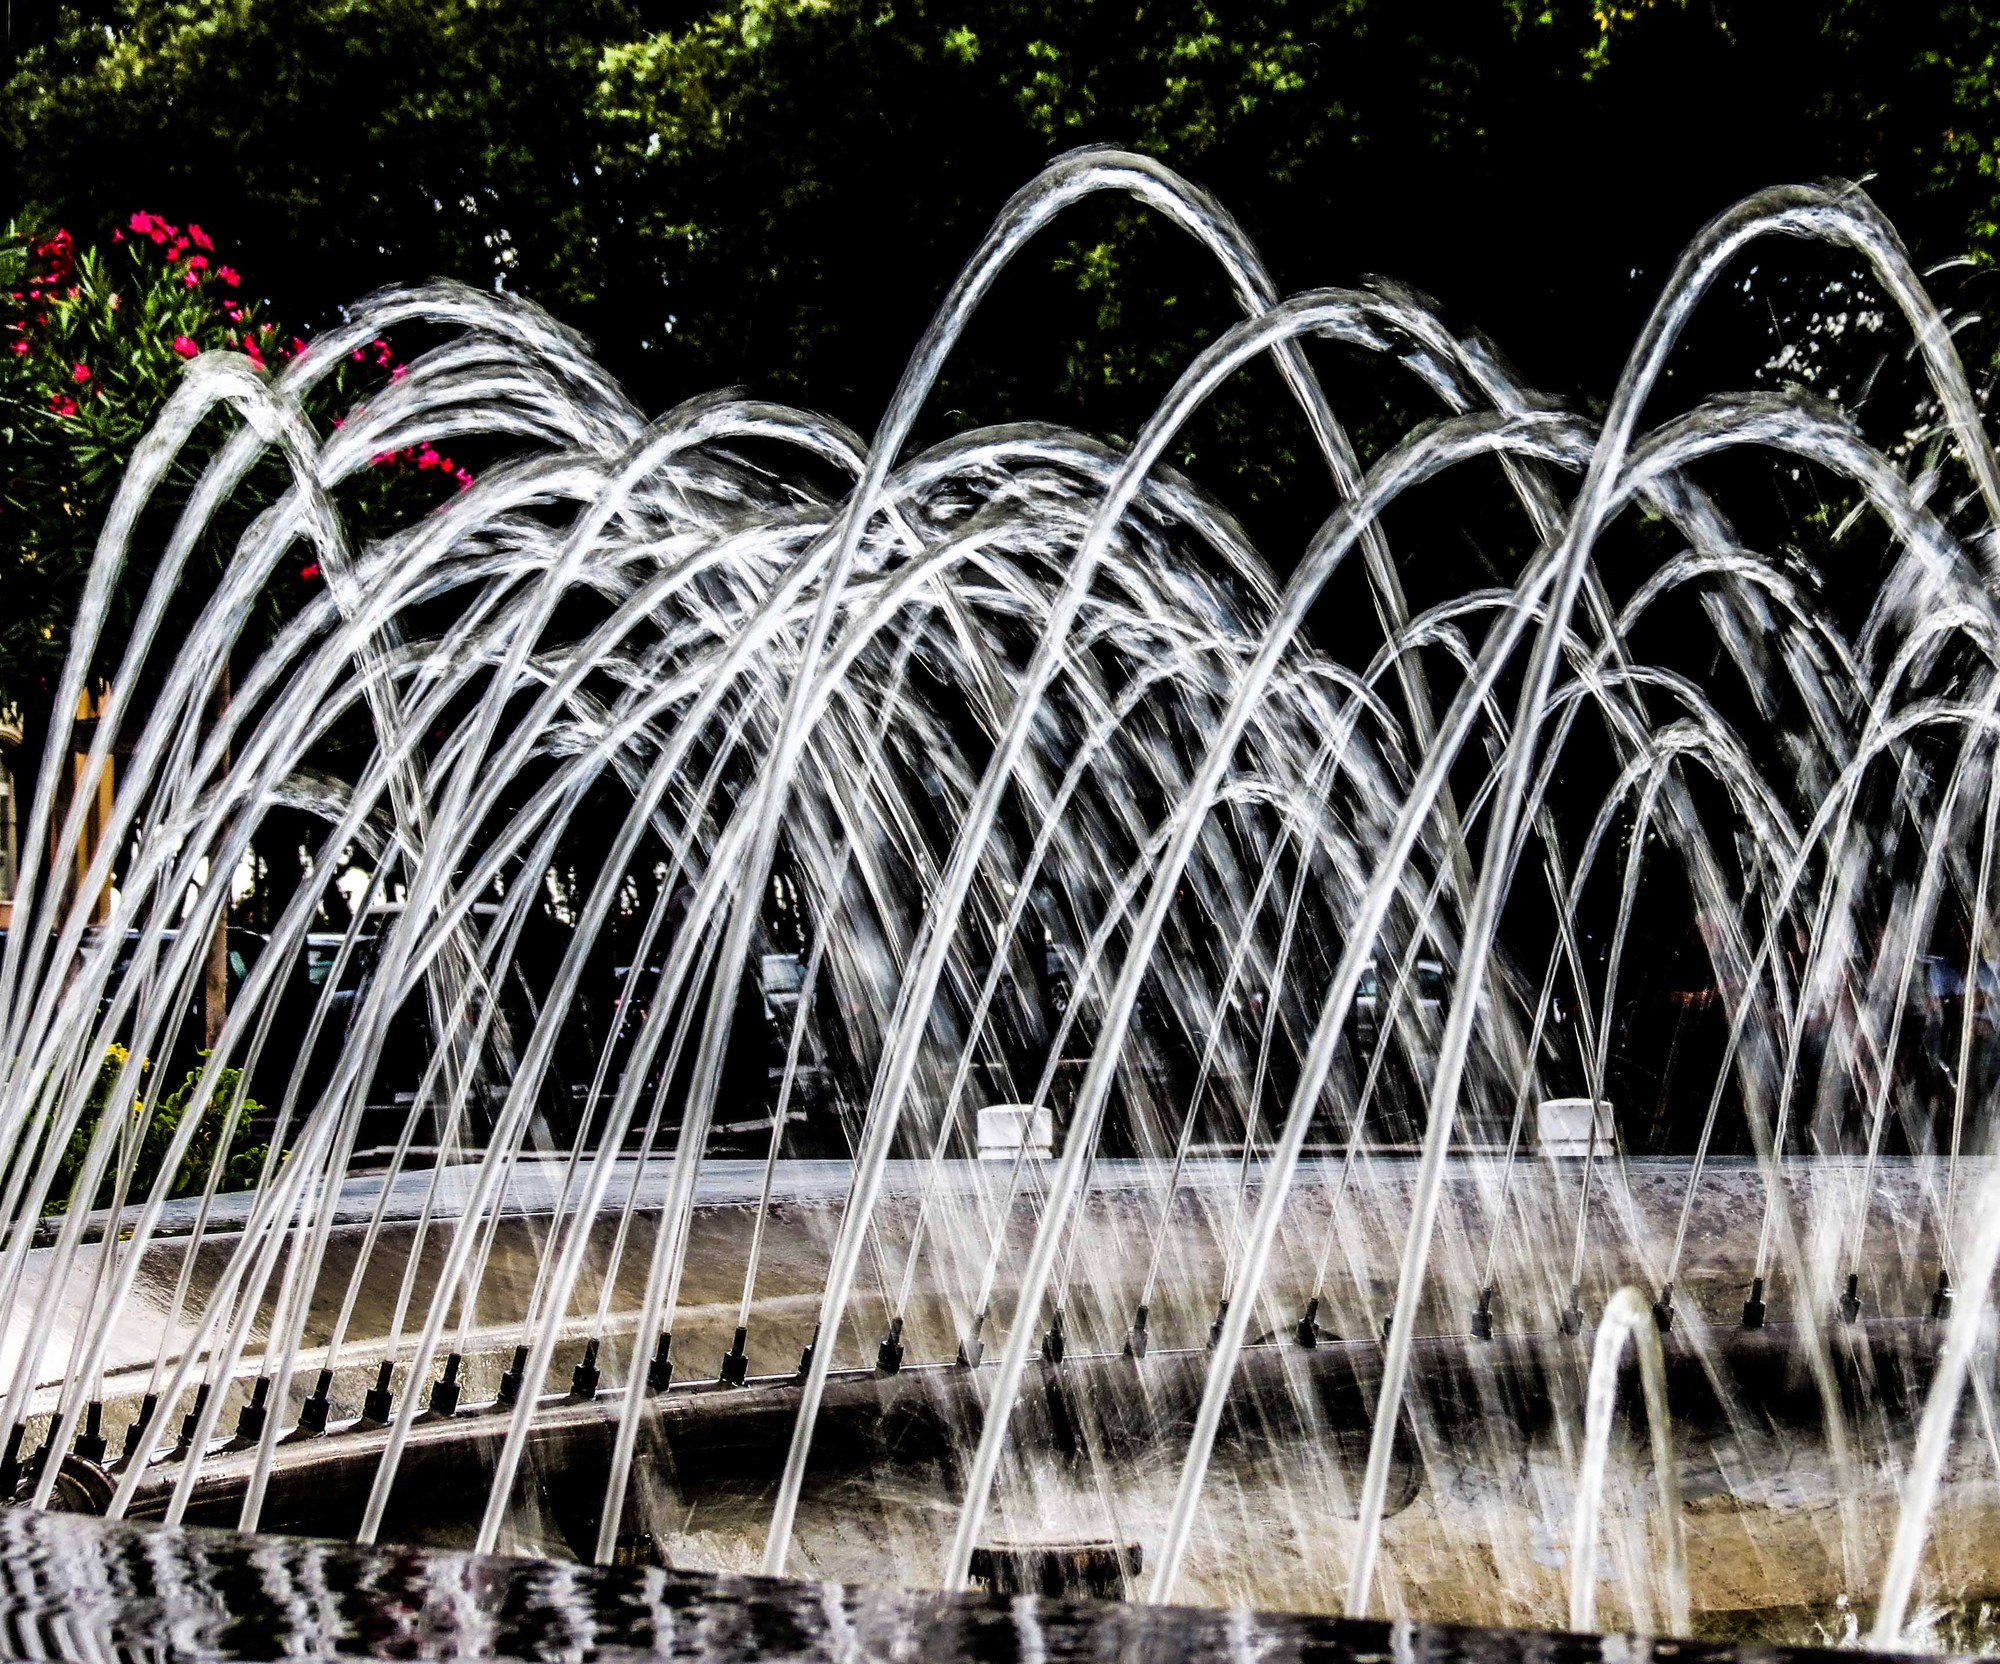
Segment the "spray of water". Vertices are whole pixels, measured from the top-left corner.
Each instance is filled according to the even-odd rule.
[[[200,357],[137,451],[100,537],[36,790],[0,973],[0,1478],[123,1418],[111,1513],[174,1465],[170,1518],[189,1508],[237,1405],[245,1530],[357,1370],[381,1441],[359,1536],[385,1531],[417,1428],[453,1414],[474,1353],[508,1359],[477,1543],[501,1542],[552,1406],[609,1392],[595,1557],[619,1553],[660,1400],[685,1362],[695,1221],[719,1152],[757,1164],[723,1381],[745,1382],[794,1137],[845,1165],[761,1564],[787,1568],[831,1380],[928,1362],[972,1371],[983,1408],[934,1565],[948,1587],[1045,1483],[1017,1438],[1024,1388],[1087,1351],[1126,1355],[1144,1394],[1159,1346],[1199,1348],[1200,1390],[1145,1546],[1154,1601],[1180,1587],[1247,1352],[1367,1334],[1376,1406],[1355,1508],[1336,1464],[1303,1459],[1278,1489],[1293,1516],[1355,1516],[1342,1579],[1350,1612],[1376,1605],[1397,1454],[1440,1313],[1471,1314],[1472,1370],[1498,1382],[1493,1324],[1546,1337],[1580,1388],[1585,1307],[1603,1305],[1573,1483],[1571,1622],[1588,1625],[1618,1356],[1636,1342],[1666,1526],[1669,1628],[1691,1623],[1661,1332],[1718,1381],[1716,1272],[1691,1263],[1691,1231],[1732,1152],[1747,1149],[1746,1326],[1782,1288],[1839,1501],[1842,1587],[1869,1573],[1839,1328],[1922,1272],[1957,1299],[1904,1495],[1876,1636],[1901,1630],[2000,1244],[1986,1192],[1970,1252],[1953,1226],[1992,1132],[1978,1006],[1991,975],[2000,471],[1945,319],[1867,197],[1832,186],[1761,192],[1704,229],[1670,277],[1600,423],[1539,398],[1417,296],[1391,286],[1282,295],[1227,212],[1156,162],[1097,149],[1061,158],[1008,203],[919,343],[871,440],[806,411],[713,394],[646,421],[573,336],[528,304],[441,284],[380,294],[272,379],[227,353]],[[977,429],[917,448],[930,397],[979,308],[1038,231],[1103,192],[1164,218],[1217,266],[1235,306],[1127,446],[1043,422]],[[1735,264],[1773,236],[1831,249],[1907,331],[1917,391],[1892,455],[1836,407],[1797,391],[1668,397],[1675,344]],[[269,1145],[258,1172],[191,1183],[202,1117],[157,1115],[211,941],[280,813],[315,826],[206,1061],[244,1071],[225,1112]],[[1266,550],[1177,466],[1218,395],[1263,367],[1309,432],[1321,523],[1299,551]],[[1631,1105],[1574,1168],[1536,1158],[1544,1096],[1612,1097],[1659,955],[1694,954],[1660,1102],[1691,1105],[1656,1240],[1636,1201]],[[400,524],[356,523],[354,483],[384,452],[447,439],[491,457],[472,487]],[[1813,484],[1831,575],[1739,528],[1744,477]],[[343,354],[388,331],[428,342],[407,373],[331,419],[323,388]],[[1054,1112],[1058,1158],[973,1162],[979,1109]],[[1439,599],[1430,538],[1460,508],[1500,580]],[[270,455],[288,482],[199,585],[192,565]],[[1116,1518],[1126,1458],[1084,1405],[1082,1497]],[[1326,387],[1386,384],[1401,436],[1357,446]],[[259,603],[306,554],[325,577],[267,627]],[[1137,1191],[1138,1248],[1104,1248],[1106,1194]],[[1870,1231],[1906,1165],[1919,1222]],[[118,585],[142,589],[129,640],[104,637]],[[373,1185],[352,1253],[336,1231],[364,1170]],[[113,659],[88,737],[67,715]],[[1718,1030],[1677,1063],[1692,1001]],[[1311,1374],[1294,1358],[1282,1380],[1310,1425]],[[60,1464],[42,1461],[25,1491],[48,1507]],[[192,491],[167,483],[219,431]],[[108,823],[84,814],[117,758]],[[525,1230],[533,1274],[498,1274]],[[580,1333],[570,1393],[545,1390]]]

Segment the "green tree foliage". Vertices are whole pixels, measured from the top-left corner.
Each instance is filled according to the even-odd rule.
[[[105,226],[143,200],[223,232],[293,316],[319,317],[382,282],[444,273],[529,294],[593,334],[611,366],[651,405],[732,381],[802,399],[869,426],[945,286],[1006,196],[1053,154],[1083,142],[1114,141],[1157,155],[1207,185],[1247,225],[1286,288],[1389,274],[1441,299],[1453,319],[1491,332],[1537,385],[1601,397],[1672,260],[1701,222],[1744,191],[1790,179],[1862,174],[1923,259],[2000,259],[2000,120],[1991,14],[1974,4],[1780,0],[1268,0],[1234,7],[1195,0],[545,0],[70,0],[22,39],[0,110],[0,179],[76,228]],[[1141,212],[1101,203],[1065,220],[1002,286],[930,418],[946,424],[1042,413],[1130,433],[1173,372],[1232,312],[1211,271]],[[1207,480],[1240,482],[1243,507],[1283,515],[1286,462],[1303,438],[1243,397],[1222,403],[1187,443]],[[1803,328],[1814,307],[1772,282],[1739,305],[1738,336]]]

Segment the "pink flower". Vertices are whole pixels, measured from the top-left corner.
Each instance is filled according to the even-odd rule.
[[[25,355],[29,350],[29,343],[24,339],[15,341],[12,345],[13,352],[18,355]]]
[[[185,269],[191,272],[205,270],[209,263],[204,255],[197,254],[188,258]]]
[[[320,574],[320,568],[317,562],[313,562],[300,569],[299,575],[302,580],[308,582],[316,580]]]
[[[454,476],[458,483],[458,488],[462,491],[473,485],[474,477],[470,471],[460,466],[456,471]]]
[[[49,408],[58,416],[75,416],[78,408],[74,399],[58,393],[50,395]]]
[[[217,268],[215,274],[226,286],[237,287],[240,283],[240,274],[234,269],[225,265]]]
[[[125,240],[124,231],[114,229],[111,240],[115,243],[121,243]]]
[[[78,384],[87,383],[91,378],[92,372],[86,363],[79,362],[74,365],[72,372],[72,380]]]
[[[401,380],[407,373],[408,365],[398,364],[391,369],[390,375],[392,380]]]
[[[187,335],[183,334],[175,337],[171,344],[174,352],[184,358],[191,358],[199,353],[200,349],[197,343]]]
[[[190,270],[185,272],[182,279],[184,286],[191,289],[197,287],[200,281],[199,274],[194,271]]]
[[[212,241],[198,224],[191,223],[188,229],[188,238],[200,249],[212,251],[214,246]]]

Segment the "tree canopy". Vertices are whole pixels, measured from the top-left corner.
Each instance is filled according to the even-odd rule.
[[[1925,263],[1970,255],[1973,268],[1944,281],[1976,370],[1991,360],[1983,273],[2000,257],[2000,28],[1978,4],[1695,0],[1276,0],[1231,7],[1186,0],[468,0],[72,0],[15,20],[0,116],[0,205],[88,240],[143,210],[206,226],[289,323],[306,328],[383,283],[443,274],[528,295],[589,334],[609,366],[650,406],[729,383],[813,404],[868,430],[944,289],[1008,196],[1054,155],[1084,142],[1113,141],[1155,155],[1209,187],[1262,246],[1282,288],[1392,276],[1434,296],[1458,325],[1487,331],[1533,384],[1578,398],[1604,397],[1673,259],[1704,220],[1750,189],[1831,174],[1863,178]],[[1192,350],[1232,316],[1214,272],[1138,209],[1106,201],[1065,218],[1001,285],[927,417],[938,426],[1052,414],[1100,432],[1131,433]],[[1800,283],[1772,255],[1703,338],[1786,375],[1807,363],[1843,273],[1821,266]],[[1216,405],[1182,455],[1241,510],[1292,526],[1282,485],[1300,436],[1245,395]]]
[[[1267,250],[1283,284],[1349,280],[1380,271],[1422,287],[1505,343],[1544,384],[1599,388],[1670,260],[1701,221],[1750,188],[1833,173],[1862,176],[1926,259],[2000,253],[2000,123],[1989,12],[1971,4],[1509,0],[1273,0],[1242,8],[1169,0],[741,0],[709,9],[654,0],[310,0],[87,0],[51,8],[37,30],[17,14],[0,140],[16,196],[85,235],[142,207],[209,226],[294,314],[322,313],[389,280],[446,273],[527,293],[593,333],[612,366],[661,397],[738,379],[811,394],[853,419],[870,417],[940,292],[1005,197],[1054,153],[1088,141],[1116,141],[1159,156],[1212,188]],[[1042,329],[1009,374],[1038,396],[1102,397],[1139,370],[1187,271],[1140,269],[1137,216],[1104,215],[1048,251],[1059,280],[1017,301]]]

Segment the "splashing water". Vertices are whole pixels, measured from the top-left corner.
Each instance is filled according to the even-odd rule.
[[[570,334],[529,305],[444,284],[380,294],[270,380],[227,353],[198,358],[134,457],[98,545],[40,774],[0,973],[1,1479],[29,1502],[264,1524],[310,1463],[364,1465],[356,1539],[402,1530],[451,1440],[484,1440],[473,1547],[520,1541],[535,1486],[589,1491],[572,1546],[604,1563],[662,1520],[661,1429],[724,1401],[777,1405],[761,1567],[787,1569],[853,1384],[921,1373],[955,1410],[941,1494],[880,1575],[961,1587],[997,1529],[1108,1536],[1125,1588],[1426,1611],[1414,1486],[1440,1539],[1477,1512],[1444,1478],[1458,1456],[1515,1474],[1486,1545],[1516,1618],[1565,1610],[1527,1526],[1573,1495],[1568,1614],[1591,1623],[1622,1340],[1637,1339],[1668,1553],[1633,1548],[1627,1585],[1690,1627],[1680,1463],[1706,1461],[1738,1499],[1792,1482],[1778,1423],[1817,1441],[1831,1590],[1887,1575],[1875,1639],[1902,1631],[1966,1381],[1996,1461],[1981,1329],[2000,1241],[1989,1225],[2000,618],[1992,593],[2000,472],[1947,325],[1874,205],[1851,188],[1765,191],[1709,225],[1670,277],[1601,423],[1549,404],[1400,289],[1278,291],[1226,212],[1155,162],[1097,149],[1059,160],[1008,204],[919,343],[872,442],[806,411],[715,393],[646,421]],[[912,440],[979,304],[1039,229],[1101,192],[1123,192],[1195,239],[1240,305],[1127,446],[1036,423]],[[1774,236],[1835,248],[1898,309],[1924,380],[1895,453],[1804,393],[1719,394],[1657,418],[1673,348],[1734,260]],[[1318,452],[1325,520],[1278,566],[1174,463],[1217,392],[1268,360]],[[158,1114],[237,874],[283,815],[315,828],[205,1058],[224,1122]],[[358,541],[348,495],[373,456],[448,439],[498,458],[449,503]],[[1811,485],[1839,581],[1753,539],[1730,501],[1760,477]],[[343,353],[397,329],[436,339],[406,373],[322,428],[317,399]],[[1364,460],[1326,388],[1379,364],[1422,419]],[[1633,1070],[1664,985],[1678,1000],[1651,1133],[1631,1103],[1596,1109]],[[1491,544],[1506,580],[1436,597],[1438,515]],[[269,455],[289,485],[233,539],[212,588],[190,576]],[[1299,1569],[1204,1582],[1274,1519],[1304,1547]],[[303,554],[326,581],[258,642],[259,600]],[[1891,1553],[1875,1479],[1917,1437]],[[231,427],[183,502],[164,488],[221,411]],[[1055,1467],[1022,1418],[1068,1381]],[[105,639],[113,593],[151,568],[128,642]],[[239,1121],[268,1152],[243,1190],[224,1171]],[[686,1362],[717,1322],[730,1339],[713,1389]],[[1581,1150],[1543,1125],[1566,1102],[1584,1105]],[[1743,1383],[1808,1382],[1781,1417]],[[1224,1481],[1246,1524],[1202,1522]]]

